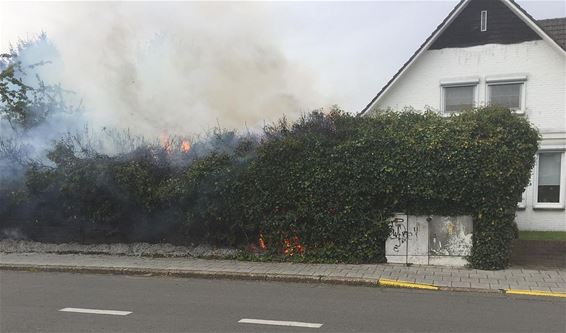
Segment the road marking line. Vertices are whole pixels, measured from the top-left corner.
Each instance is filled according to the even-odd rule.
[[[269,325],[284,326],[300,327],[313,328],[319,328],[324,324],[316,323],[297,322],[293,321],[279,321],[271,320],[251,319],[247,319],[245,318],[240,320],[239,319],[238,323],[257,324]]]
[[[424,289],[427,290],[438,290],[439,288],[435,286],[430,284],[418,283],[414,283],[406,281],[394,280],[380,278],[377,283],[381,286],[395,287],[402,288]]]
[[[507,294],[525,295],[534,296],[540,296],[557,297],[566,298],[566,293],[558,292],[539,291],[537,290],[522,290],[509,289],[505,290],[506,295]]]
[[[59,311],[64,312],[85,313],[92,314],[100,314],[113,315],[124,316],[128,315],[132,313],[131,311],[127,311],[107,310],[94,309],[78,308],[64,308],[59,310]]]

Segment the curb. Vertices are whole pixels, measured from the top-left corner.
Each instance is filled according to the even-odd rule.
[[[319,283],[340,285],[363,286],[376,286],[375,279],[338,277],[316,276],[285,274],[263,273],[248,273],[216,271],[182,270],[167,269],[135,268],[104,267],[96,266],[37,265],[17,264],[0,264],[0,270],[38,272],[55,272],[78,273],[101,274],[120,275],[143,276],[163,276],[185,278],[221,279],[236,280],[270,281],[304,283]]]
[[[125,268],[119,267],[89,266],[54,265],[12,264],[0,264],[0,270],[15,271],[82,273],[97,274],[143,276],[162,276],[182,278],[220,279],[235,280],[268,281],[302,283],[317,283],[339,285],[399,288],[438,291],[463,292],[488,293],[535,296],[566,298],[566,293],[531,290],[462,288],[463,287],[447,287],[430,284],[381,278],[378,280],[366,278],[342,277],[335,277],[316,275],[307,275],[264,273],[188,270],[141,268],[129,267]]]
[[[409,282],[407,281],[395,280],[380,278],[377,282],[379,286],[389,287],[402,288],[416,289],[429,290],[439,290],[439,288],[431,284],[417,283]]]
[[[536,290],[524,290],[506,289],[508,290],[504,290],[505,294],[519,295],[536,296],[553,297],[566,298],[566,293],[562,292],[552,292]]]
[[[142,276],[163,276],[183,278],[221,279],[236,280],[269,281],[303,283],[318,283],[338,285],[361,286],[374,287],[378,286],[383,287],[388,287],[459,292],[473,292],[500,293],[500,290],[475,289],[471,288],[439,287],[428,284],[419,284],[406,281],[402,281],[383,279],[378,280],[366,278],[337,277],[321,276],[292,275],[288,274],[258,273],[245,273],[214,271],[183,270],[140,268],[126,268],[91,266],[43,265],[13,264],[0,264],[0,270],[39,272],[55,272],[78,273],[119,275]]]
[[[504,294],[504,290],[500,289],[490,289],[476,288],[456,287],[438,287],[439,289],[437,290],[441,291],[462,292],[466,292],[485,293],[500,294]]]

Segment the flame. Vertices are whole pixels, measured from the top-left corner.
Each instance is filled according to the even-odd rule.
[[[261,251],[265,251],[267,248],[265,244],[265,242],[262,234],[260,232],[258,242],[259,248]]]
[[[170,154],[174,152],[178,152],[187,153],[190,151],[191,147],[190,141],[186,139],[180,140],[171,137],[167,132],[165,132],[159,136],[160,142],[161,147],[165,150],[166,153]]]
[[[181,151],[185,153],[188,153],[191,147],[191,146],[188,140],[182,140],[181,145]]]
[[[166,133],[164,133],[160,135],[160,137],[161,145],[167,153],[171,153],[172,149],[171,141],[170,140],[170,136]]]
[[[299,239],[296,235],[291,238],[291,240],[287,239],[283,239],[283,252],[285,256],[293,256],[297,254],[301,256],[304,254],[305,249],[304,245],[301,244]]]

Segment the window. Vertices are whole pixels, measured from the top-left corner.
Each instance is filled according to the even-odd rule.
[[[481,10],[480,28],[481,32],[483,32],[487,31],[487,10],[483,10],[482,12]]]
[[[508,108],[517,113],[524,114],[525,106],[525,82],[527,79],[527,74],[516,74],[511,76],[495,77],[486,77],[487,87],[487,100],[489,105],[498,106]]]
[[[563,169],[564,161],[563,161],[565,153],[561,152],[543,152],[538,154],[535,193],[535,208],[564,208],[564,183],[565,177]]]
[[[475,105],[475,85],[468,85],[466,86],[444,86],[443,88],[444,104],[443,102],[445,112],[458,112],[464,110],[473,108]]]
[[[508,108],[514,111],[521,110],[522,108],[522,89],[523,83],[512,83],[508,84],[495,84],[489,85],[490,104],[495,106],[499,106]]]

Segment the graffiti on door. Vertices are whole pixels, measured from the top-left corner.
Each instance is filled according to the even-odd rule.
[[[418,237],[419,228],[417,224],[411,229],[413,230],[408,230],[407,218],[395,217],[390,223],[391,230],[392,230],[389,238],[394,241],[393,248],[394,252],[399,252],[400,248],[413,236]]]

